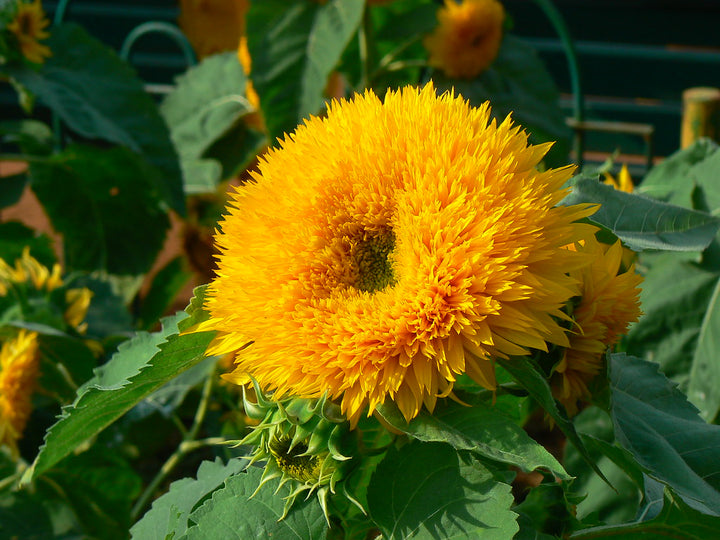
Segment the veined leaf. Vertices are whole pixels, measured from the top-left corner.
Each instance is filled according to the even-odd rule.
[[[676,253],[665,253],[660,260],[656,261],[646,275],[642,287],[640,298],[644,313],[636,324],[632,325],[628,334],[626,344],[628,353],[658,363],[665,374],[677,382],[686,382],[695,353],[702,323],[712,294],[720,276],[717,272],[710,271],[694,263],[679,259]]]
[[[237,160],[244,162],[257,152],[260,142],[257,137],[250,136],[248,128],[241,119],[255,109],[246,96],[246,76],[235,52],[228,52],[209,57],[176,79],[176,88],[164,99],[160,110],[170,129],[171,137],[180,156],[186,193],[201,193],[215,190],[218,182],[223,179],[223,170],[219,163],[214,163],[207,154],[217,142],[232,135],[235,143],[233,150]]]
[[[428,442],[445,442],[459,450],[471,450],[477,452],[490,459],[518,466],[525,471],[530,471],[544,467],[563,480],[571,477],[548,451],[536,442],[510,418],[501,411],[475,399],[470,407],[450,401],[438,405],[432,414],[424,411],[408,424],[393,402],[386,403],[379,407],[377,412],[387,423],[417,439]]]
[[[703,514],[686,505],[682,499],[666,491],[663,509],[658,516],[649,521],[610,526],[595,527],[578,531],[569,537],[573,540],[586,540],[602,538],[621,538],[625,540],[645,540],[649,538],[664,538],[676,540],[692,540],[718,538],[720,534],[720,518]]]
[[[718,359],[720,355],[720,281],[719,279],[711,298],[701,326],[696,349],[693,360],[688,389],[688,397],[693,404],[698,407],[703,418],[709,422],[714,421],[720,411],[720,363]]]
[[[511,540],[518,530],[517,515],[510,510],[513,500],[510,486],[495,479],[490,471],[478,463],[465,463],[451,446],[441,443],[429,443],[415,441],[397,450],[391,450],[373,474],[368,490],[369,515],[382,531],[384,540],[403,540],[407,538],[426,540],[444,538],[456,540],[466,539]]]
[[[288,2],[284,0],[265,0],[253,3],[248,13],[248,44],[252,59],[251,78],[259,96],[271,140],[285,132],[290,133],[306,116],[320,112],[323,104],[323,94],[329,75],[338,62],[346,45],[360,24],[365,2],[361,0],[331,0],[323,4],[308,2]]]
[[[514,357],[508,360],[498,359],[498,363],[522,386],[526,389],[529,393],[554,421],[558,427],[566,436],[569,442],[573,444],[588,465],[608,484],[606,478],[589,455],[572,422],[568,419],[566,414],[559,409],[546,379],[530,359],[519,357]]]
[[[73,405],[65,408],[57,423],[50,428],[46,435],[45,442],[32,466],[26,473],[25,478],[29,480],[47,470],[87,440],[95,436],[120,417],[145,397],[159,388],[179,374],[203,360],[206,348],[213,336],[212,332],[178,334],[183,330],[199,322],[205,315],[201,308],[204,289],[198,289],[186,313],[180,313],[164,321],[163,330],[154,334],[140,333],[133,339],[123,344],[110,361],[97,371],[96,376],[81,387]]]
[[[246,465],[246,460],[233,459],[224,465],[218,457],[214,462],[206,461],[201,463],[197,473],[197,479],[184,478],[172,483],[168,492],[154,501],[152,507],[130,530],[133,540],[154,540],[164,538],[180,538],[187,530],[189,525],[188,518],[191,512],[210,494],[222,486],[228,478],[242,471]]]
[[[213,492],[212,497],[190,515],[190,521],[194,523],[188,530],[182,540],[199,540],[229,538],[245,539],[266,538],[274,538],[292,540],[324,540],[328,528],[319,503],[314,495],[305,500],[296,502],[284,519],[280,520],[284,509],[285,501],[281,494],[276,492],[280,479],[269,481],[251,498],[260,481],[262,469],[250,466],[245,472],[239,473],[227,479],[223,487]]]
[[[66,265],[71,269],[88,271],[103,270],[115,274],[141,274],[149,269],[163,245],[169,222],[166,212],[162,208],[153,180],[157,173],[142,157],[125,148],[119,147],[104,149],[83,145],[72,145],[42,163],[32,164],[30,170],[33,190],[42,204],[56,230],[63,234]]]
[[[579,177],[574,180],[572,192],[563,200],[562,204],[596,203],[601,205],[596,213],[590,216],[590,220],[610,230],[633,250],[656,249],[678,251],[701,251],[707,247],[716,235],[720,224],[720,220],[708,214],[683,208],[637,195],[619,191],[592,178]]]
[[[653,477],[667,484],[691,506],[705,513],[720,516],[720,462],[717,458],[720,453],[720,426],[706,424],[699,416],[697,410],[677,388],[658,369],[658,365],[623,354],[612,354],[610,358],[610,381],[612,396],[612,415],[617,439]]]
[[[61,118],[73,131],[89,139],[98,139],[118,144],[146,157],[161,173],[154,176],[155,185],[164,201],[180,214],[184,214],[185,203],[178,160],[166,126],[159,113],[158,108],[131,67],[109,48],[91,36],[80,26],[69,23],[54,26],[47,44],[54,53],[38,70],[23,66],[9,73]]]

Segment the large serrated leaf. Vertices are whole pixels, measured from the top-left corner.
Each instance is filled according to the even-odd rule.
[[[189,525],[188,518],[191,512],[211,493],[222,486],[229,477],[243,470],[247,462],[241,459],[232,459],[225,465],[217,457],[214,462],[206,461],[201,463],[197,473],[197,479],[184,478],[172,483],[168,492],[154,501],[152,507],[130,530],[133,540],[153,540],[165,538],[180,538],[187,530]]]
[[[650,538],[665,538],[675,540],[699,540],[712,539],[720,537],[720,518],[703,514],[686,505],[683,500],[670,493],[666,493],[664,505],[659,515],[652,520],[613,526],[595,527],[578,531],[569,537],[573,540],[587,540],[601,538],[620,538],[624,540],[646,540]]]
[[[288,2],[284,0],[265,0],[253,3],[248,14],[248,44],[253,63],[251,77],[259,96],[271,140],[285,132],[289,133],[308,115],[318,113],[323,104],[323,94],[329,75],[338,62],[346,45],[359,26],[365,4],[364,0],[332,0],[323,4],[308,2]]]
[[[156,186],[165,202],[179,213],[184,214],[185,204],[178,161],[169,133],[156,105],[131,67],[106,46],[91,36],[80,26],[67,23],[54,26],[47,44],[54,53],[39,69],[24,67],[12,70],[10,74],[62,119],[74,131],[87,139],[99,139],[124,146],[146,157],[161,173],[155,177]]]
[[[275,493],[279,480],[274,480],[267,483],[251,498],[260,481],[263,469],[251,467],[244,472],[235,475],[226,480],[224,487],[213,492],[212,497],[190,515],[190,520],[196,524],[189,528],[182,540],[197,540],[233,538],[241,539],[272,538],[292,540],[321,540],[325,538],[328,527],[319,503],[314,496],[302,501],[296,502],[285,518],[281,520],[283,513],[285,502],[281,492]]]
[[[441,443],[429,443],[415,441],[397,450],[391,450],[373,474],[368,491],[369,515],[382,531],[384,540],[403,540],[407,538],[426,540],[442,538],[456,540],[481,538],[491,540],[511,540],[518,530],[515,513],[510,510],[513,500],[510,486],[495,479],[490,471],[478,463],[466,464],[451,446]]]
[[[536,442],[510,418],[499,410],[475,399],[470,407],[451,401],[438,405],[432,414],[424,411],[408,424],[393,402],[389,402],[378,407],[376,414],[380,415],[386,422],[395,428],[417,439],[428,442],[445,442],[459,450],[471,450],[477,452],[490,459],[517,466],[526,472],[544,467],[562,479],[570,478],[566,471],[548,451]]]
[[[514,357],[507,360],[498,359],[498,363],[522,386],[526,389],[529,393],[554,421],[559,429],[564,433],[570,443],[573,444],[585,461],[603,480],[607,481],[602,472],[590,457],[572,422],[568,418],[566,414],[559,409],[546,379],[530,359],[522,357]]]
[[[679,251],[701,251],[707,247],[716,235],[720,226],[720,220],[706,213],[695,211],[647,198],[636,194],[626,193],[604,184],[593,178],[579,177],[574,180],[572,192],[563,200],[562,204],[596,203],[601,205],[595,214],[589,217],[591,221],[609,229],[632,249],[638,251],[653,249]]]
[[[610,381],[612,396],[612,415],[617,439],[653,477],[667,484],[691,506],[707,514],[720,515],[720,426],[706,424],[699,416],[697,410],[677,388],[659,371],[656,364],[623,354],[612,354],[610,358]]]
[[[709,422],[714,421],[720,411],[720,363],[718,359],[720,355],[720,281],[718,281],[711,298],[700,329],[697,345],[693,359],[688,389],[688,397],[693,404],[698,407],[703,418]]]
[[[696,348],[701,326],[712,294],[720,276],[717,272],[710,271],[694,263],[679,259],[676,253],[667,253],[659,260],[655,262],[645,276],[640,298],[644,313],[638,322],[631,327],[627,337],[626,345],[628,353],[660,364],[662,371],[677,382],[686,382]]]
[[[700,139],[692,145],[673,154],[659,164],[653,167],[643,179],[638,191],[653,198],[688,208],[692,207],[692,192],[696,184],[696,179],[693,170],[696,164],[701,163],[717,152],[718,145],[710,139]]]
[[[32,164],[30,170],[32,188],[45,209],[56,231],[62,233],[66,265],[70,269],[87,271],[102,270],[115,274],[140,274],[148,271],[165,241],[165,232],[169,227],[169,219],[161,204],[153,180],[158,174],[141,156],[123,147],[103,149],[76,143],[41,163]]]
[[[50,428],[46,435],[45,444],[41,449],[33,465],[25,475],[27,480],[41,474],[70,453],[85,441],[95,436],[150,394],[181,373],[203,360],[206,348],[213,336],[212,332],[177,334],[184,328],[196,323],[205,316],[200,306],[204,289],[199,289],[187,313],[179,313],[165,321],[161,332],[149,334],[143,332],[123,346],[97,374],[79,389],[77,398],[71,406],[65,408],[57,423]]]

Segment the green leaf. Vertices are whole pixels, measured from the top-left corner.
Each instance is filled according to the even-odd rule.
[[[717,283],[701,326],[697,344],[692,364],[688,389],[688,396],[690,400],[700,411],[701,416],[709,422],[713,421],[720,411],[720,363],[717,359],[720,355],[720,279]]]
[[[495,479],[490,471],[478,463],[466,464],[453,448],[445,444],[414,441],[397,450],[392,449],[376,469],[368,489],[369,515],[382,531],[384,540],[403,540],[407,538],[428,539],[511,539],[518,530],[515,513],[510,510],[513,500],[510,486]]]
[[[24,247],[29,247],[31,256],[38,260],[43,265],[50,267],[57,261],[52,246],[52,241],[46,234],[39,234],[34,230],[19,222],[11,221],[10,222],[0,223],[0,258],[4,259],[10,266],[14,266],[15,260],[21,258]]]
[[[130,524],[130,511],[132,500],[139,496],[142,489],[142,480],[129,464],[114,451],[96,446],[81,454],[72,456],[47,473],[37,479],[38,492],[47,500],[58,496],[68,504],[75,514],[85,533],[92,537],[113,540],[121,540],[125,538]]]
[[[101,269],[116,274],[142,274],[150,268],[163,245],[169,222],[167,214],[162,209],[152,179],[155,173],[140,156],[122,147],[103,149],[88,146],[72,145],[42,164],[31,164],[32,188],[46,211],[55,229],[63,235],[66,266],[71,269],[92,271]]]
[[[519,384],[525,388],[528,392],[547,413],[566,436],[569,442],[573,444],[583,458],[600,477],[607,482],[603,474],[590,457],[582,441],[578,435],[573,424],[564,412],[559,409],[546,379],[532,360],[522,357],[514,357],[507,360],[500,359],[496,360]]]
[[[33,465],[25,475],[28,480],[44,472],[87,440],[95,436],[150,394],[181,373],[203,360],[206,348],[213,336],[212,332],[177,334],[207,317],[201,308],[203,289],[198,289],[186,315],[181,313],[164,321],[163,330],[154,334],[140,333],[133,339],[123,344],[109,362],[97,370],[95,377],[82,386],[73,405],[65,408],[57,423],[47,431],[45,442]]]
[[[243,539],[266,538],[314,540],[324,539],[328,528],[319,503],[314,496],[294,504],[286,517],[280,521],[285,503],[281,493],[275,493],[280,480],[274,480],[267,483],[251,498],[260,481],[263,469],[251,467],[244,472],[232,476],[226,480],[224,487],[213,492],[212,497],[190,515],[190,520],[196,524],[189,528],[182,540],[203,540],[211,538],[234,538]]]
[[[571,478],[564,469],[551,454],[535,441],[508,416],[499,410],[478,400],[471,400],[472,396],[461,395],[461,399],[471,403],[470,407],[448,400],[443,403],[439,403],[432,414],[424,411],[408,424],[392,401],[379,407],[376,412],[391,426],[417,439],[428,442],[446,442],[456,449],[477,452],[490,459],[517,466],[526,472],[541,468],[546,468],[561,479]]]
[[[470,80],[448,79],[440,73],[434,73],[433,78],[439,90],[449,90],[453,88],[465,98],[470,100],[473,105],[478,106],[485,101],[490,100],[493,116],[502,121],[510,113],[514,121],[527,131],[533,144],[556,142],[546,158],[552,166],[565,166],[568,162],[569,142],[572,134],[565,122],[565,115],[559,107],[559,93],[552,78],[539,57],[536,50],[511,34],[505,34],[498,55],[492,65],[476,79]]]
[[[178,160],[167,129],[155,103],[132,68],[109,48],[91,36],[78,25],[66,23],[54,26],[47,44],[54,53],[39,69],[22,66],[10,71],[10,75],[35,95],[64,121],[71,130],[88,139],[98,139],[121,145],[147,158],[160,173],[152,177],[156,188],[165,202],[180,214],[184,214],[184,197]]]
[[[97,362],[93,353],[82,339],[64,335],[57,335],[39,334],[39,346],[41,354],[41,374],[40,383],[43,393],[56,396],[61,403],[68,403],[74,399],[77,387],[91,377]]]
[[[255,110],[245,95],[247,80],[236,53],[230,52],[208,57],[176,79],[176,88],[164,99],[160,110],[170,129],[171,137],[180,156],[186,193],[201,193],[215,190],[218,182],[224,178],[221,168],[208,159],[208,151],[221,139],[234,135],[234,142],[241,142],[233,147],[235,155],[244,155],[247,162],[247,153],[256,154],[258,143],[247,136],[249,129],[241,119]]]
[[[695,540],[716,538],[720,537],[720,518],[706,515],[691,508],[680,498],[666,492],[664,505],[660,514],[655,518],[649,521],[612,526],[598,527],[581,530],[570,536],[571,540],[588,540],[598,538],[621,538],[625,540],[646,540],[650,538],[665,538],[677,540]]]
[[[24,491],[19,491],[0,498],[0,538],[10,540],[18,539],[31,540],[41,540],[54,537],[52,524],[47,511],[37,495],[32,495]]]
[[[695,165],[701,163],[711,156],[717,153],[717,144],[709,139],[700,139],[689,147],[676,152],[651,169],[641,182],[638,191],[651,197],[657,199],[688,208],[692,208],[692,192],[696,185],[695,175],[693,171]]]
[[[669,485],[692,507],[709,514],[720,515],[720,449],[720,426],[706,424],[697,414],[697,410],[677,388],[659,372],[656,364],[623,354],[612,354],[610,358],[610,380],[612,396],[612,415],[617,439],[653,477]]]
[[[266,0],[252,4],[247,21],[249,50],[253,61],[251,77],[261,100],[261,105],[271,140],[285,133],[292,132],[299,123],[309,115],[318,113],[323,105],[323,93],[329,75],[338,63],[343,51],[360,24],[365,2],[361,0],[331,0],[323,4],[308,2],[288,2],[284,0]]]
[[[130,532],[134,540],[155,540],[165,538],[180,538],[187,530],[189,525],[188,518],[191,512],[214,491],[221,487],[227,479],[243,470],[247,462],[241,459],[231,459],[227,464],[223,464],[219,457],[213,462],[204,460],[200,465],[197,474],[197,479],[184,478],[171,484],[168,492],[154,501],[151,509],[131,528]]]
[[[138,327],[145,329],[150,329],[170,307],[182,288],[192,278],[192,273],[185,269],[183,256],[178,256],[167,263],[154,277],[150,288],[142,302],[138,316]]]
[[[575,177],[572,192],[563,200],[562,204],[596,203],[601,205],[597,212],[589,217],[590,221],[609,229],[633,250],[655,249],[679,251],[701,251],[709,245],[720,227],[720,220],[705,213],[683,208],[644,197],[640,195],[622,192],[589,177]]]
[[[718,281],[720,274],[706,270],[694,263],[681,260],[676,253],[665,253],[661,260],[657,260],[645,275],[640,298],[644,313],[638,322],[631,327],[627,335],[626,346],[628,353],[658,363],[665,374],[678,382],[686,381],[697,346],[698,335],[714,289]]]
[[[114,291],[110,281],[97,277],[93,277],[86,275],[74,276],[70,283],[71,287],[86,287],[92,291],[93,295],[85,320],[88,325],[86,336],[100,340],[113,336],[129,336],[134,329],[132,318],[122,297]]]
[[[542,483],[529,491],[522,503],[512,508],[522,519],[518,519],[523,535],[514,537],[518,540],[522,538],[543,538],[547,535],[552,535],[551,538],[561,538],[576,527],[577,520],[575,514],[577,500],[570,500],[562,485],[557,483]],[[533,531],[538,537],[532,536]]]

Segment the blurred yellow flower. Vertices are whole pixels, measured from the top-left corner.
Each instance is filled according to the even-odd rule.
[[[505,13],[502,4],[495,0],[445,0],[444,6],[438,9],[437,16],[439,23],[433,33],[425,37],[424,44],[429,53],[428,63],[432,66],[440,69],[450,78],[474,78],[490,66],[497,56],[502,38],[502,29]]]
[[[628,193],[632,193],[634,190],[634,185],[626,165],[623,165],[619,174],[617,181],[613,176],[606,172],[604,183],[612,186],[616,189]]]
[[[14,34],[18,42],[22,54],[28,61],[39,64],[43,63],[47,57],[52,55],[50,48],[39,42],[49,37],[51,35],[44,29],[50,24],[44,13],[40,0],[35,0],[32,2],[23,1],[18,3],[16,17],[8,24],[7,29]]]
[[[0,445],[7,445],[15,457],[18,453],[17,442],[21,437],[32,410],[32,396],[39,373],[39,363],[37,333],[20,330],[17,336],[4,342],[0,351]]]
[[[618,241],[611,246],[599,242],[591,235],[583,244],[577,244],[572,248],[592,256],[592,264],[569,273],[581,282],[581,292],[579,300],[572,313],[575,331],[570,336],[570,345],[564,351],[562,359],[555,367],[552,382],[556,398],[563,404],[570,415],[577,414],[579,401],[589,399],[590,395],[587,384],[605,368],[604,357],[605,351],[617,343],[621,335],[625,333],[631,323],[637,321],[641,313],[639,300],[641,277],[632,266],[626,271],[622,272],[623,245]]]
[[[574,222],[594,212],[589,206],[555,206],[566,195],[561,186],[573,173],[572,167],[540,172],[535,168],[551,145],[528,146],[527,135],[508,118],[498,125],[491,117],[488,103],[476,109],[449,92],[438,98],[431,83],[421,90],[411,87],[387,93],[384,103],[370,91],[330,105],[326,119],[312,117],[262,158],[253,180],[235,192],[215,239],[220,249],[217,276],[209,286],[206,307],[212,317],[197,329],[218,331],[207,354],[236,353],[235,370],[225,378],[244,385],[252,375],[264,390],[275,390],[275,396],[328,397],[341,400],[342,411],[353,423],[387,399],[394,400],[407,419],[416,416],[423,404],[432,411],[437,397],[450,394],[457,374],[466,373],[486,388],[495,388],[493,358],[528,354],[530,348],[547,350],[547,343],[570,345],[560,321],[565,302],[578,294],[577,282],[566,273],[582,265],[585,257],[564,247],[594,228]]]
[[[199,58],[222,52],[236,50],[241,36],[245,35],[245,19],[249,4],[249,0],[180,0],[180,14],[178,20],[178,24],[189,40]]]
[[[0,296],[5,296],[16,285],[28,285],[39,291],[50,292],[64,285],[61,275],[61,267],[56,262],[51,271],[30,255],[29,248],[25,246],[21,258],[16,260],[14,268],[0,258]],[[83,322],[88,310],[92,296],[92,291],[84,287],[67,290],[65,296],[67,306],[64,316],[65,322],[79,332],[84,333],[88,325]]]

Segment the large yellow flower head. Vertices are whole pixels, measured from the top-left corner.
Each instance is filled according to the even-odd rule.
[[[49,37],[49,33],[44,29],[49,25],[49,21],[46,17],[41,4],[40,0],[35,0],[31,2],[22,1],[18,4],[15,18],[8,24],[7,29],[14,34],[20,48],[21,53],[28,61],[39,64],[43,63],[47,57],[51,56],[51,50],[46,46],[39,42]]]
[[[5,445],[9,447],[13,455],[17,455],[17,440],[21,437],[32,410],[32,396],[39,373],[39,363],[37,333],[21,330],[17,336],[4,342],[0,350],[0,445]]]
[[[421,90],[411,87],[388,92],[383,102],[370,91],[349,101],[332,102],[325,119],[311,118],[261,159],[254,181],[238,189],[216,237],[220,250],[217,278],[209,285],[206,307],[212,317],[197,329],[218,331],[208,354],[237,352],[234,371],[225,377],[242,385],[252,376],[264,390],[275,390],[277,396],[319,397],[327,392],[353,423],[387,399],[394,400],[407,419],[416,416],[423,404],[432,411],[437,397],[451,392],[456,377],[464,372],[489,389],[495,386],[493,358],[528,354],[530,348],[547,350],[547,343],[569,345],[560,322],[563,304],[578,293],[577,281],[566,272],[583,264],[583,254],[563,248],[586,232],[588,227],[574,222],[594,211],[587,206],[556,206],[566,193],[560,188],[573,172],[571,167],[540,172],[535,168],[550,146],[529,146],[527,135],[508,118],[497,125],[487,103],[477,109],[450,93],[438,97],[431,83]]]
[[[641,313],[639,302],[641,276],[636,273],[633,266],[626,270],[622,268],[623,248],[619,240],[611,246],[598,242],[593,235],[574,248],[591,256],[591,264],[570,273],[581,282],[581,296],[578,304],[573,310],[576,331],[570,336],[570,346],[564,350],[562,359],[555,368],[553,383],[555,394],[559,401],[564,404],[570,416],[578,412],[578,400],[586,400],[589,396],[588,383],[604,369],[604,355],[606,350],[617,343],[621,335],[626,332],[630,323],[637,321]]]
[[[502,29],[505,13],[502,4],[495,0],[445,0],[444,6],[437,11],[438,25],[432,34],[425,37],[424,44],[429,53],[429,65],[439,68],[448,76],[454,78],[474,78],[490,66],[497,56],[502,38]]]

